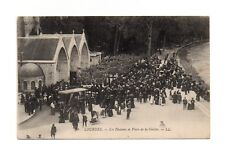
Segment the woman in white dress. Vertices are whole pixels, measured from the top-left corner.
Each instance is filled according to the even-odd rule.
[[[160,93],[159,97],[159,101],[158,105],[162,105],[162,95]]]
[[[151,95],[150,98],[150,104],[153,105],[154,103],[154,96]]]

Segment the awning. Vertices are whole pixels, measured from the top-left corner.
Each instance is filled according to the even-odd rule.
[[[82,87],[89,88],[90,88],[94,85],[82,85]]]
[[[86,91],[89,89],[83,88],[76,88],[67,90],[59,91],[59,94],[68,94],[80,92]]]

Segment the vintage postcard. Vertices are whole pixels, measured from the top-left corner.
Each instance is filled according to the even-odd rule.
[[[209,16],[116,16],[75,17],[69,16],[36,17],[19,16],[17,20],[17,55],[18,83],[17,116],[17,138],[37,140],[48,139],[173,139],[210,139],[210,53]]]

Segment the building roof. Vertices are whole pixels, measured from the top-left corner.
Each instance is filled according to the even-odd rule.
[[[58,44],[59,38],[18,38],[17,44],[18,46],[18,51],[19,53],[22,52],[22,59],[25,60],[53,60],[56,50]]]
[[[71,40],[74,35],[74,37],[78,47],[79,46],[82,38],[82,34],[39,34],[41,35],[37,35],[26,37],[19,37],[17,38],[18,54],[18,59],[19,61],[22,57],[22,60],[27,61],[31,60],[36,61],[34,60],[41,61],[49,61],[54,59],[55,52],[58,45],[59,39],[62,38],[64,44],[67,51],[68,51]]]
[[[35,77],[44,76],[42,69],[36,64],[32,63],[26,63],[28,64],[24,64],[21,68],[19,73],[20,77]]]
[[[82,35],[83,34],[74,34],[77,45],[79,46],[81,41]]]
[[[64,44],[67,51],[69,50],[69,46],[71,41],[71,37],[63,37],[63,39],[62,37]]]
[[[89,51],[90,53],[91,58],[92,56],[95,57],[93,56],[98,56],[102,54],[101,52],[95,52]]]
[[[79,47],[79,43],[80,44],[82,38],[82,34],[40,34],[42,35],[35,36],[33,36],[39,38],[37,37],[41,38],[41,37],[45,38],[43,37],[48,38],[55,38],[53,37],[57,38],[62,37],[64,42],[65,38],[67,42],[68,39],[72,40],[70,39],[74,36],[76,42]],[[32,37],[31,35],[30,37]],[[65,42],[64,44],[66,44]]]

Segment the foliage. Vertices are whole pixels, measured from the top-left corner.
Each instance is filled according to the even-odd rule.
[[[99,17],[42,17],[40,18],[42,33],[54,33],[62,31],[64,33],[72,33],[73,29],[77,33],[82,33],[83,27],[85,30],[90,49],[96,51],[101,51],[105,54],[119,54],[123,53],[132,54],[137,54],[146,53],[150,45],[153,51],[159,48],[168,47],[198,39],[209,39],[209,17],[200,16],[202,17],[169,16],[165,17],[161,16],[132,16],[120,17],[103,16]],[[148,37],[151,36],[151,39]]]
[[[131,66],[132,65],[139,60],[141,56],[130,55],[124,54],[120,54],[122,55],[107,57],[105,57],[99,65],[93,66],[88,69],[82,71],[80,75],[80,78],[84,84],[89,84],[92,82],[103,83],[109,76],[110,75],[123,74],[129,71],[129,69]]]

